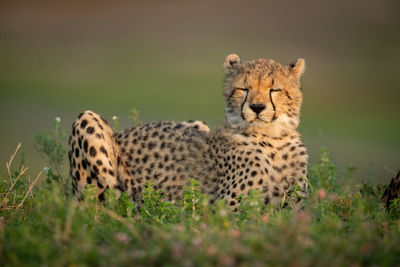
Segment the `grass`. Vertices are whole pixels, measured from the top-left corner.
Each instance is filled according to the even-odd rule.
[[[178,265],[193,266],[213,265],[230,266],[236,265],[247,266],[281,265],[310,266],[362,266],[367,265],[394,266],[400,261],[400,221],[395,211],[399,204],[394,203],[392,211],[386,213],[380,200],[383,190],[383,185],[357,182],[354,178],[354,167],[340,173],[327,150],[323,150],[317,163],[309,167],[310,194],[301,209],[295,209],[264,205],[255,191],[243,198],[238,212],[234,214],[222,200],[211,206],[206,197],[200,193],[197,182],[193,180],[185,189],[184,199],[180,202],[163,201],[162,194],[149,183],[144,192],[144,204],[139,208],[123,193],[119,199],[114,191],[108,190],[105,203],[98,203],[96,187],[86,188],[84,201],[77,201],[65,188],[65,173],[55,169],[67,156],[62,152],[63,142],[55,142],[65,135],[56,123],[56,131],[39,134],[35,141],[38,150],[43,152],[49,165],[44,176],[41,172],[31,180],[22,155],[18,166],[14,163],[18,157],[13,155],[7,165],[8,178],[0,179],[0,265],[5,266],[47,265],[54,266],[78,265],[83,266],[133,265],[138,266],[159,265],[174,266]],[[137,119],[133,110],[132,118]]]

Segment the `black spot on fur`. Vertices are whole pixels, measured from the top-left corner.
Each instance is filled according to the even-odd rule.
[[[84,129],[86,126],[88,122],[86,121],[88,120],[82,120],[81,124],[80,125],[81,129]]]
[[[96,176],[96,178],[99,173],[99,170],[97,166],[95,165],[93,165],[93,171],[94,175],[91,176]]]
[[[94,127],[91,126],[87,128],[86,132],[89,134],[93,134],[94,132]]]
[[[79,171],[76,171],[75,173],[75,177],[79,182],[80,178],[80,174]]]
[[[103,147],[105,146],[101,146],[100,148],[100,152],[101,152],[107,156],[108,158],[108,154],[105,148]]]
[[[89,152],[88,151],[88,144],[87,140],[85,140],[83,145],[85,153]]]
[[[82,161],[82,165],[83,169],[86,169],[87,167],[86,161],[84,158]]]
[[[101,195],[100,193],[98,197],[99,201],[104,202],[105,200],[104,192],[101,193]],[[100,188],[102,188],[101,186]]]
[[[90,156],[95,157],[97,153],[96,149],[92,146],[91,148],[90,146],[90,151],[89,152]]]
[[[184,126],[180,123],[178,124],[174,127],[174,130],[180,129]]]
[[[149,142],[148,145],[148,149],[151,150],[157,146],[158,145],[154,142]]]

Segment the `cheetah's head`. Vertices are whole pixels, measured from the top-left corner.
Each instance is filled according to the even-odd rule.
[[[226,120],[228,127],[245,129],[255,127],[261,127],[273,132],[270,134],[281,135],[286,131],[292,129],[296,129],[299,123],[299,116],[302,99],[302,94],[300,90],[300,78],[304,71],[305,67],[305,63],[304,59],[298,59],[296,63],[287,66],[270,59],[263,58],[246,62],[242,62],[237,54],[231,54],[226,57],[224,65],[226,76],[226,82],[224,94],[226,101]]]

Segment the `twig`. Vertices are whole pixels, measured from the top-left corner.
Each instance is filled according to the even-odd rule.
[[[20,178],[21,178],[28,168],[23,166],[21,166],[21,170],[18,176],[14,182],[12,184],[5,196],[2,200],[1,202],[1,206],[3,206],[9,194],[12,190],[13,188]],[[11,175],[10,178],[11,180]]]
[[[21,146],[21,143],[18,143],[17,147],[15,151],[11,157],[10,158],[9,162],[7,163],[6,164],[6,168],[7,166],[8,173],[10,180],[10,184],[12,184],[12,180],[11,176],[10,167],[14,159],[14,158],[16,155]]]
[[[16,209],[17,210],[21,207],[24,202],[31,191],[36,183],[43,172],[43,170],[41,171],[40,172],[37,177],[32,184],[30,184],[28,191],[25,195],[23,199],[18,205]]]
[[[7,210],[12,210],[16,208],[18,206],[8,206],[6,207],[1,207],[1,210],[4,210],[2,211]]]
[[[31,184],[31,179],[29,174],[28,177],[28,183]],[[31,196],[33,199],[33,193],[31,190]]]

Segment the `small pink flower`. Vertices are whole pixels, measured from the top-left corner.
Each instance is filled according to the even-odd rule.
[[[218,250],[216,246],[214,245],[210,245],[207,250],[206,254],[209,256],[213,256],[217,254],[218,252]]]
[[[297,212],[296,216],[296,220],[297,222],[301,222],[306,223],[306,224],[311,223],[312,219],[309,214],[308,214],[304,211],[300,211],[298,212]]]
[[[239,231],[235,229],[234,228],[231,232],[231,236],[234,238],[236,238],[240,236],[240,231]]]
[[[177,260],[181,258],[184,252],[184,250],[183,246],[179,243],[173,243],[171,247],[172,253],[172,255],[175,260]]]
[[[326,198],[327,194],[325,190],[323,189],[319,189],[318,194],[318,198],[321,200]]]
[[[197,247],[201,247],[199,246],[203,243],[202,242],[201,238],[197,237],[194,237],[192,241],[193,246]]]
[[[136,259],[136,258],[140,258],[145,256],[145,252],[141,250],[137,250],[133,249],[135,250],[131,250],[129,254],[131,258]]]
[[[366,243],[361,249],[362,254],[366,255],[370,253],[373,247],[371,243]]]
[[[115,234],[115,238],[117,242],[125,244],[128,244],[130,240],[130,239],[127,234],[126,234],[122,232]]]
[[[331,193],[328,195],[328,199],[331,201],[333,201],[337,199],[337,195],[333,193]]]
[[[269,220],[269,215],[268,214],[264,214],[263,216],[262,214],[261,220],[263,223],[267,223]]]
[[[220,256],[218,260],[219,261],[219,265],[222,266],[233,266],[235,263],[235,259],[233,257],[226,255],[224,256]]]

